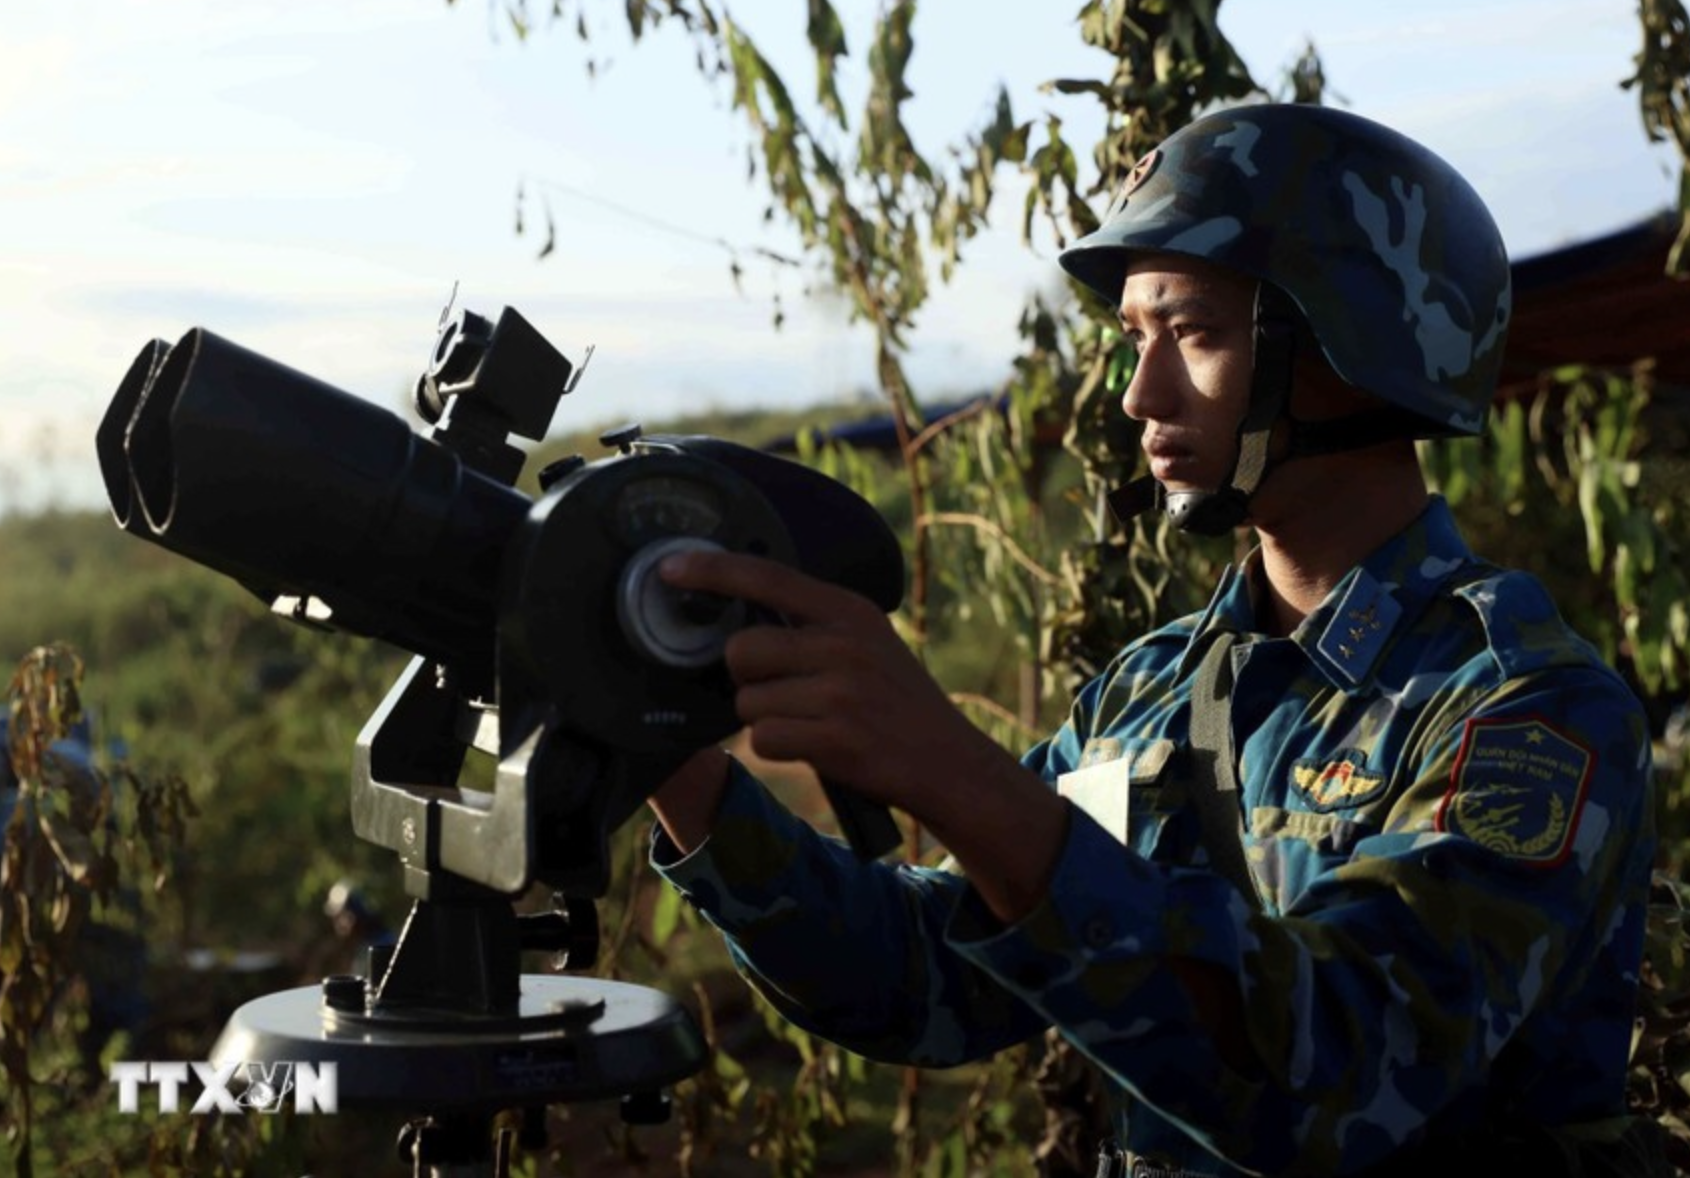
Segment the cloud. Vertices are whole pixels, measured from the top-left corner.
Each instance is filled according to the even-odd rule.
[[[20,117],[39,109],[43,95],[64,93],[79,84],[73,64],[80,54],[74,36],[67,34],[37,34],[30,31],[30,20],[21,13],[8,13],[7,22],[5,69],[0,70],[0,117],[10,126]],[[8,151],[6,156],[0,156],[0,162],[16,155]]]

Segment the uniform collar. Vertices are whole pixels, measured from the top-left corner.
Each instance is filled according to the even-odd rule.
[[[1256,607],[1251,587],[1259,562],[1259,549],[1246,557],[1242,568],[1230,565],[1225,568],[1213,596],[1193,627],[1181,656],[1179,673],[1183,678],[1193,673],[1216,633],[1227,632],[1246,638],[1255,632]]]
[[[1434,495],[1421,515],[1350,570],[1322,603],[1289,636],[1333,685],[1343,691],[1358,692],[1369,686],[1378,660],[1400,630],[1414,621],[1454,571],[1475,559],[1461,536],[1445,499]],[[1242,568],[1229,566],[1188,642],[1183,661],[1193,667],[1216,629],[1247,635],[1256,631],[1256,609],[1250,587],[1260,563],[1259,548],[1247,557]]]

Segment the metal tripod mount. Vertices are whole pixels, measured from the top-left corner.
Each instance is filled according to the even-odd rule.
[[[485,862],[520,864],[533,829],[534,758],[521,753],[501,763],[492,797],[435,785],[444,764],[427,765],[428,753],[450,756],[445,741],[423,750],[406,739],[446,723],[454,694],[423,659],[414,660],[359,738],[353,794],[357,828],[399,851],[413,905],[395,946],[371,952],[368,971],[256,999],[237,1010],[211,1054],[213,1063],[334,1063],[342,1105],[401,1111],[408,1117],[398,1145],[415,1173],[443,1176],[507,1172],[509,1140],[494,1141],[493,1119],[504,1110],[524,1110],[524,1145],[543,1144],[544,1108],[551,1104],[621,1099],[624,1119],[641,1124],[667,1119],[667,1087],[697,1071],[707,1057],[703,1038],[686,1010],[658,990],[600,979],[520,973],[523,950],[549,951],[567,970],[590,968],[598,946],[592,898],[558,892],[552,913],[517,915],[512,895],[441,867],[442,847],[491,851]],[[558,768],[581,773],[584,790],[596,782],[597,759],[576,749],[558,750]],[[378,778],[370,766],[410,771],[402,782]]]

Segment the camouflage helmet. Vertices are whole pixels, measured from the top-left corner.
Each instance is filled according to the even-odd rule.
[[[1295,303],[1332,368],[1347,382],[1413,415],[1418,436],[1479,433],[1496,386],[1511,308],[1510,267],[1500,232],[1476,192],[1448,163],[1405,136],[1355,114],[1308,105],[1264,104],[1230,109],[1196,119],[1139,161],[1097,230],[1077,241],[1059,256],[1063,269],[1112,305],[1119,301],[1129,259],[1137,251],[1164,251],[1201,258],[1278,287]]]

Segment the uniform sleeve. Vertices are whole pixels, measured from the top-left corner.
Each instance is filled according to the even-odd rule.
[[[1058,1027],[1120,1084],[1211,1152],[1248,1171],[1347,1172],[1376,1162],[1479,1083],[1523,1019],[1590,969],[1635,970],[1652,848],[1646,732],[1638,705],[1615,679],[1592,668],[1507,683],[1461,714],[1443,716],[1378,833],[1359,841],[1347,862],[1319,877],[1284,914],[1264,915],[1212,871],[1156,865],[1123,847],[1083,814],[1074,812],[1068,846],[1046,903],[1013,927],[1002,927],[972,898],[964,897],[947,932],[951,945]],[[1208,964],[1231,985],[1248,1029],[1247,1062],[1230,1068],[1173,966],[1181,960]]]
[[[706,842],[684,857],[658,827],[653,839],[652,865],[723,934],[737,969],[790,1021],[868,1058],[927,1066],[948,1066],[984,1057],[1044,1030],[1046,1020],[975,964],[949,950],[941,933],[965,885],[957,875],[939,870],[859,862],[845,844],[822,836],[780,806],[752,776],[736,763],[714,829]]]

